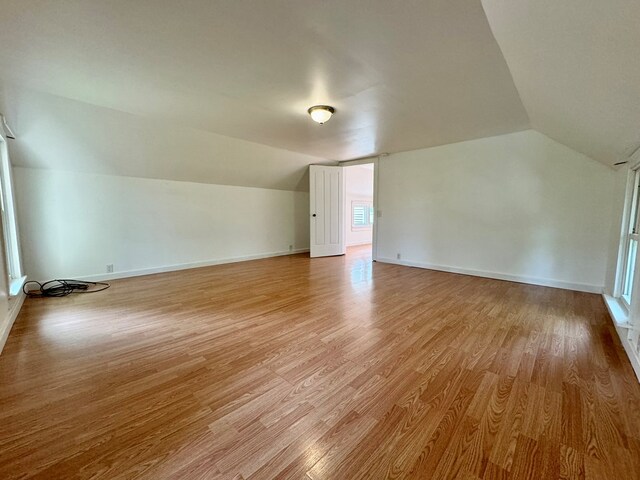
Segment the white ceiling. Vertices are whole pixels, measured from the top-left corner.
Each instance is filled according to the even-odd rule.
[[[16,139],[8,142],[13,166],[98,174],[286,190],[309,191],[308,164],[327,163],[323,159],[183,126],[166,120],[144,117],[37,91],[0,84],[0,108],[11,120],[10,125],[16,134]]]
[[[528,129],[528,118],[503,57],[489,27],[480,0],[371,0],[367,1],[321,0],[274,1],[148,0],[84,1],[2,0],[0,23],[0,74],[6,81],[92,104],[141,115],[324,158],[343,160],[385,152],[396,152]],[[337,107],[335,118],[319,127],[306,116],[307,106],[323,102]],[[522,91],[539,124],[541,115],[534,105],[538,99],[526,87]],[[515,68],[521,85],[523,70]]]
[[[626,156],[640,144],[640,0],[585,1],[581,0],[483,0],[483,4],[495,36],[502,50],[532,124],[533,128],[590,157],[611,164]]]

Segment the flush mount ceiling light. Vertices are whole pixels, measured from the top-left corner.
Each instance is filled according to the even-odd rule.
[[[329,120],[335,111],[333,107],[325,105],[317,105],[309,108],[308,112],[313,120],[319,124],[323,124]]]

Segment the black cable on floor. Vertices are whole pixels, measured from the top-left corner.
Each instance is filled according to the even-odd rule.
[[[23,292],[30,297],[63,297],[75,293],[95,293],[105,290],[110,287],[110,284],[102,282],[90,282],[77,280],[61,279],[57,279],[41,283],[34,281],[28,281],[23,286]],[[36,284],[38,288],[33,288]]]

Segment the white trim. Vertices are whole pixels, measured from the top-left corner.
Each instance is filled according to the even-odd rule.
[[[372,231],[373,224],[367,224],[369,225],[361,226],[351,226],[351,230],[349,230],[353,232]],[[365,242],[368,243],[372,243],[370,242]]]
[[[374,164],[378,160],[379,156],[371,156],[353,160],[339,161],[337,165],[344,167],[370,164]]]
[[[2,325],[0,325],[0,353],[1,353],[7,340],[12,327],[21,309],[23,304],[26,297],[24,293],[20,292],[20,294],[13,297],[9,301],[10,307],[7,316]]]
[[[548,279],[494,272],[484,271],[432,264],[407,260],[399,260],[387,258],[377,258],[379,262],[427,269],[447,272],[495,279],[535,285],[578,291],[601,294],[603,293],[603,285],[598,285],[584,284]]]
[[[603,298],[608,311],[616,327],[627,329],[631,328],[631,324],[629,322],[629,315],[628,310],[625,303],[620,298],[616,298],[606,294],[603,294]]]
[[[378,241],[378,233],[379,219],[380,217],[378,213],[379,207],[379,172],[381,164],[380,157],[379,157],[374,160],[374,185],[373,199],[374,219],[372,237],[372,261],[377,261]]]
[[[204,267],[232,263],[297,254],[310,252],[308,247],[303,249],[297,249],[290,251],[273,252],[260,254],[226,258],[165,266],[142,269],[117,272],[106,274],[98,274],[83,276],[76,276],[66,277],[79,280],[90,281],[98,281],[111,280],[162,273]]]
[[[633,347],[630,343],[627,338],[627,330],[622,327],[615,326],[615,329],[618,334],[623,347],[635,373],[638,380],[640,383],[640,361],[634,353]]]
[[[628,329],[634,327],[628,323],[628,314],[623,308],[619,300],[608,295],[603,295],[603,298],[608,310],[616,331],[620,339],[622,345],[630,362],[638,380],[640,381],[640,360],[634,350],[633,345],[629,342],[628,335]]]
[[[640,168],[640,147],[633,152],[629,158],[629,161],[628,166],[632,169],[636,169]]]
[[[372,261],[377,261],[378,228],[379,220],[379,216],[378,212],[379,208],[379,171],[381,163],[381,158],[389,155],[387,154],[381,154],[377,156],[367,157],[359,159],[338,162],[338,165],[344,167],[367,164],[373,164],[374,168],[374,185],[373,199],[374,219],[371,245],[372,243]]]
[[[613,294],[616,297],[621,297],[624,289],[624,284],[627,274],[627,268],[629,239],[630,235],[629,232],[632,212],[637,188],[636,184],[637,176],[637,168],[627,170],[627,180],[625,190],[625,200],[623,210],[622,221],[620,227],[620,239],[616,264],[616,273]]]
[[[12,165],[10,161],[8,146],[6,139],[0,134],[0,147],[3,151],[0,160],[2,164],[0,167],[0,179],[4,208],[4,214],[2,219],[3,225],[3,233],[5,244],[5,266],[7,270],[7,277],[9,281],[13,278],[18,278],[23,277],[21,261],[21,250],[19,238],[19,232],[15,202],[15,191],[13,179]]]
[[[367,241],[356,242],[347,244],[347,247],[355,246],[368,245],[372,245],[372,241],[371,240],[367,240]]]

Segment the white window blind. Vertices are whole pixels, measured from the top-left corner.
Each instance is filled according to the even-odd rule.
[[[352,228],[368,228],[372,226],[374,219],[374,212],[373,205],[369,202],[365,202],[353,201],[352,204]]]

